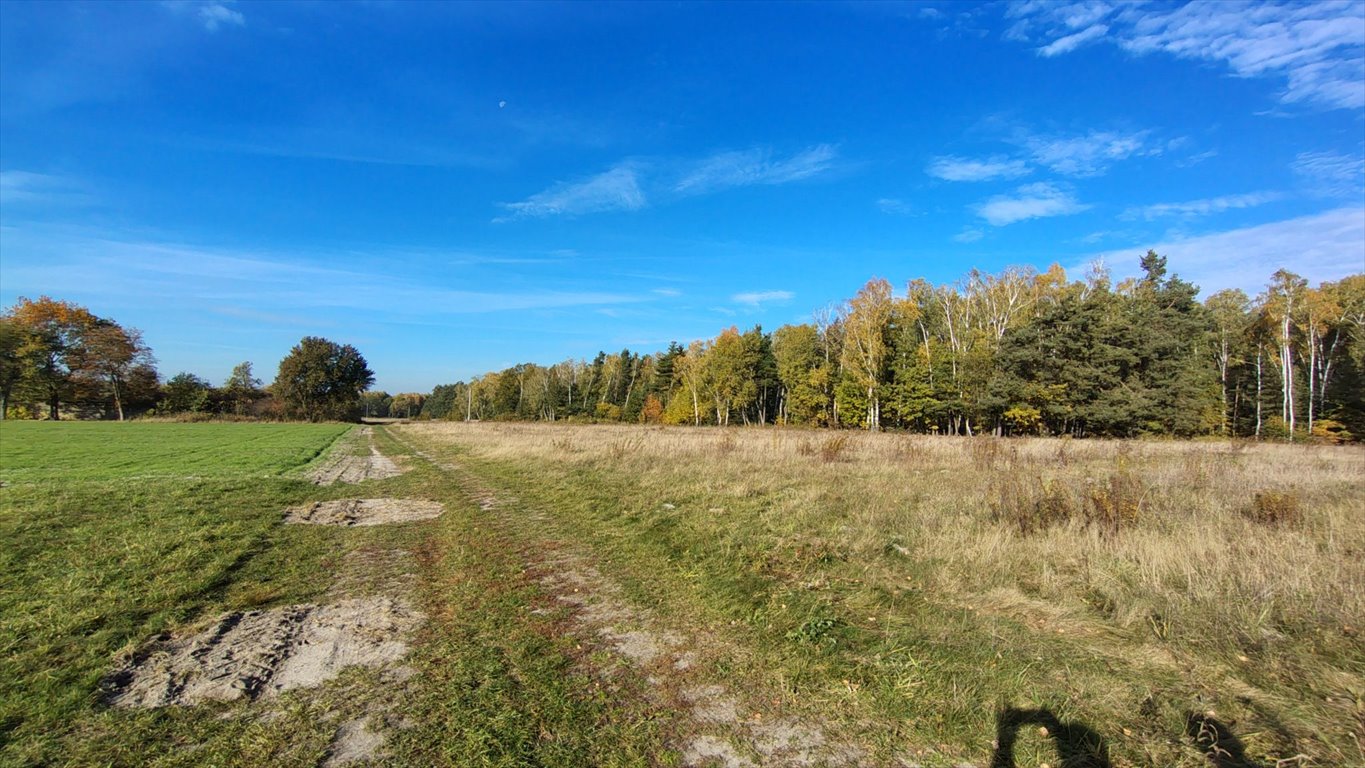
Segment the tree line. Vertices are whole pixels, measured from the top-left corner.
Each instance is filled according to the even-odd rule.
[[[872,279],[847,302],[815,312],[811,323],[785,325],[775,331],[724,329],[715,337],[649,354],[600,352],[592,361],[567,360],[551,365],[525,364],[436,388],[421,401],[420,416],[435,419],[595,420],[675,424],[793,424],[964,435],[1179,436],[1211,435],[1344,440],[1365,435],[1365,273],[1312,287],[1294,272],[1278,270],[1257,297],[1232,288],[1198,301],[1199,288],[1168,272],[1166,258],[1150,251],[1140,259],[1141,276],[1115,283],[1100,264],[1075,281],[1057,264],[1043,272],[1014,266],[994,275],[973,270],[954,285],[937,285],[914,279],[899,294],[886,279]]]
[[[144,342],[141,333],[71,302],[42,297],[36,300],[22,298],[0,315],[0,418],[15,417],[59,419],[66,416],[103,418],[107,413],[122,421],[128,414],[229,416],[318,421],[359,419],[362,395],[373,383],[374,375],[357,349],[317,337],[304,337],[280,363],[275,381],[266,387],[254,374],[251,361],[239,363],[220,387],[190,372],[181,372],[162,383],[151,350]]]

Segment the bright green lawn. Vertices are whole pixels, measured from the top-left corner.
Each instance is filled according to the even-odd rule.
[[[0,478],[12,484],[47,480],[68,482],[137,477],[231,477],[277,475],[311,461],[350,427],[338,424],[182,423],[132,422],[128,423],[11,421],[0,424]]]

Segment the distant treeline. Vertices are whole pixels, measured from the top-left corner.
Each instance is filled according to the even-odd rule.
[[[0,418],[92,419],[160,415],[194,419],[231,417],[256,419],[355,420],[361,416],[361,395],[373,382],[373,373],[356,348],[317,337],[305,337],[281,360],[275,381],[268,386],[254,376],[252,362],[240,362],[220,388],[193,373],[181,372],[162,383],[152,351],[138,330],[99,316],[74,303],[43,296],[34,301],[21,296],[15,305],[0,312]]]
[[[1140,261],[1142,276],[1112,285],[1106,270],[1096,265],[1083,279],[1070,282],[1060,265],[1041,273],[1028,268],[1009,268],[995,276],[974,270],[955,285],[937,286],[915,279],[898,295],[887,280],[873,279],[843,305],[814,313],[813,323],[783,326],[775,331],[726,329],[713,339],[672,345],[658,354],[600,353],[591,361],[568,360],[547,366],[527,363],[408,397],[404,407],[430,419],[589,420],[677,424],[790,424],[958,434],[1041,434],[1114,437],[1215,435],[1346,440],[1365,435],[1365,273],[1315,287],[1284,269],[1273,274],[1264,292],[1253,298],[1238,290],[1222,290],[1199,303],[1197,287],[1167,272],[1165,258],[1150,250]]]

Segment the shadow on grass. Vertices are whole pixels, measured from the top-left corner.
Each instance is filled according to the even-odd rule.
[[[1187,715],[1186,733],[1194,742],[1196,748],[1204,754],[1214,768],[1269,768],[1266,764],[1248,758],[1245,754],[1245,745],[1234,735],[1226,724],[1211,716],[1192,712]]]
[[[1107,745],[1099,733],[1080,723],[1063,723],[1048,709],[1020,709],[1011,707],[1003,710],[997,715],[997,747],[989,768],[1015,768],[1014,747],[1021,727],[1036,725],[1046,729],[1046,735],[1053,740],[1057,751],[1061,768],[1112,768]]]

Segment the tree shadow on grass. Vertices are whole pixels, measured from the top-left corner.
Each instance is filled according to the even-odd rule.
[[[1112,768],[1107,745],[1099,733],[1080,723],[1063,723],[1048,709],[1021,709],[1010,707],[1001,711],[997,716],[997,746],[990,768],[1016,768],[1014,757],[1014,748],[1020,729],[1033,724],[1045,728],[1047,736],[1053,740],[1058,754],[1060,768]]]
[[[1253,760],[1245,755],[1245,745],[1231,731],[1228,725],[1211,716],[1192,712],[1187,714],[1186,733],[1193,741],[1195,745],[1207,758],[1214,768],[1269,768],[1266,764]]]

